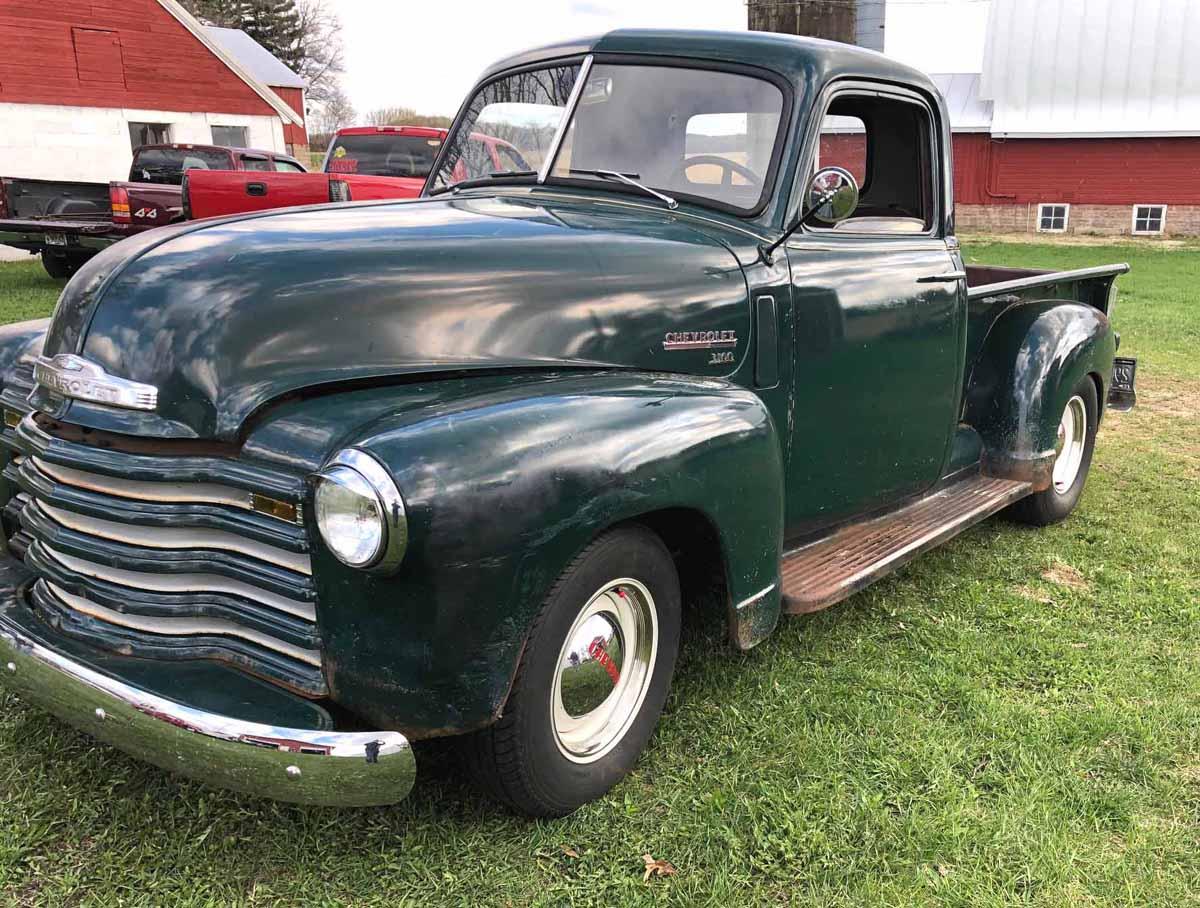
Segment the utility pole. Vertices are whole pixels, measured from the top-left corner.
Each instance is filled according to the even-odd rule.
[[[884,25],[886,0],[747,0],[748,30],[808,36],[854,44],[882,51],[884,44]]]

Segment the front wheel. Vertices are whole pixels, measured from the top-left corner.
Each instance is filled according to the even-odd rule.
[[[535,816],[563,816],[605,793],[631,770],[656,726],[668,692],[677,654],[680,632],[680,592],[673,560],[657,535],[638,525],[606,532],[579,554],[554,585],[533,625],[502,717],[494,725],[464,740],[470,771],[490,792],[519,811]]]
[[[1062,521],[1073,511],[1081,496],[1092,459],[1098,423],[1098,396],[1095,384],[1090,376],[1085,376],[1073,391],[1061,414],[1056,443],[1056,454],[1050,486],[1044,490],[1029,496],[1012,506],[1008,514],[1017,521],[1037,526],[1044,526]]]

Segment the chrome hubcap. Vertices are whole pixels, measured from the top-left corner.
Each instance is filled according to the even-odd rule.
[[[575,619],[559,655],[551,693],[551,711],[556,742],[561,753],[573,762],[586,763],[596,761],[617,745],[640,710],[650,683],[657,650],[657,617],[654,602],[646,586],[635,580],[624,578],[610,582],[595,593]]]
[[[1087,426],[1086,409],[1082,397],[1074,396],[1066,405],[1058,431],[1056,443],[1056,455],[1052,478],[1054,489],[1059,494],[1064,494],[1075,484],[1082,462],[1085,446]]]

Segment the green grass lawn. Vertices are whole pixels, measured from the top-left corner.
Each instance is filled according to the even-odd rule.
[[[834,609],[784,623],[776,636],[747,655],[729,652],[716,625],[692,620],[664,722],[635,773],[605,798],[565,820],[535,823],[506,814],[466,785],[440,752],[425,752],[414,797],[395,808],[336,811],[280,805],[194,785],[127,758],[0,693],[0,902],[6,905],[560,905],[1180,905],[1200,903],[1200,305],[1195,295],[1200,250],[968,243],[969,260],[1062,268],[1129,260],[1116,317],[1125,353],[1142,357],[1140,408],[1106,417],[1081,509],[1067,523],[1039,532],[992,520]],[[48,312],[58,290],[34,265],[0,266],[0,317],[23,318]],[[643,882],[643,853],[672,862],[678,874]]]
[[[11,262],[0,262],[0,324],[4,324],[49,316],[63,284],[48,276],[37,259],[31,258],[27,261]]]

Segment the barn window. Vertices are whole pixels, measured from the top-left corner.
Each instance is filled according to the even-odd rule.
[[[170,143],[170,124],[154,123],[128,122],[131,145],[131,149],[135,151],[143,145],[158,145]]]
[[[213,144],[219,146],[240,148],[248,146],[248,128],[244,126],[212,125],[211,130]]]
[[[1132,233],[1136,235],[1154,235],[1161,234],[1164,230],[1166,205],[1138,205],[1133,207],[1133,220]]]
[[[1038,232],[1064,232],[1067,227],[1069,216],[1069,204],[1040,204],[1039,208],[1038,221]]]

